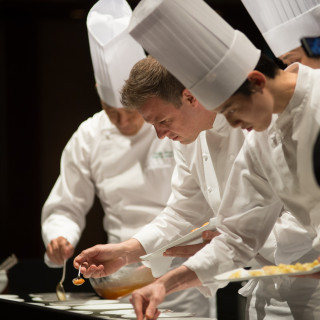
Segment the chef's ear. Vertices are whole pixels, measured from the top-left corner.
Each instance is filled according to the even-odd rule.
[[[188,89],[184,89],[182,93],[182,103],[184,99],[188,101],[188,102],[194,106],[198,101],[195,97]]]
[[[264,88],[265,88],[267,79],[266,78],[264,74],[256,70],[252,70],[248,75],[248,81],[250,82],[251,90],[254,94],[254,92],[259,92],[261,93]]]

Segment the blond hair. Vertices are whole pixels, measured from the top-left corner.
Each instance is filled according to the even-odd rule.
[[[182,93],[185,88],[173,75],[154,58],[150,56],[141,60],[134,65],[130,73],[129,77],[126,81],[121,91],[121,102],[125,107],[133,109],[139,109],[148,99],[156,97],[173,104],[178,108],[180,107],[181,103]]]

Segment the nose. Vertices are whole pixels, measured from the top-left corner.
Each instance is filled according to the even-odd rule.
[[[155,125],[154,127],[155,127],[156,132],[157,136],[159,139],[163,139],[167,136],[168,130]]]
[[[120,113],[118,118],[117,121],[118,119],[118,124],[122,127],[126,126],[129,122],[129,115],[127,113],[123,112],[121,113]]]
[[[233,116],[226,116],[226,118],[229,124],[234,128],[236,128],[240,126],[241,124],[241,120],[238,120],[231,117]]]

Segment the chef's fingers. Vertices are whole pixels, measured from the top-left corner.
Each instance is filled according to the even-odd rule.
[[[153,303],[153,300],[150,300],[148,305],[146,309],[145,315],[146,319],[155,320],[157,319],[160,313],[158,309],[157,310],[157,305]]]
[[[199,244],[182,246],[173,247],[166,250],[163,254],[164,256],[177,257],[187,258],[192,256],[197,252],[203,248],[208,242],[209,241],[206,241]]]
[[[104,271],[104,266],[100,264],[101,265],[90,265],[86,270],[84,273],[82,273],[85,278],[98,278],[106,276],[106,273]],[[81,269],[82,271],[82,268]]]
[[[74,248],[71,243],[67,242],[66,245],[65,245],[62,253],[63,259],[68,259],[73,256],[74,252]]]
[[[73,263],[74,266],[77,270],[81,264],[83,268],[84,267],[87,265],[90,265],[91,262],[90,261],[91,259],[99,254],[96,249],[96,246],[83,250],[80,254],[75,257]]]
[[[131,294],[130,302],[133,306],[134,310],[135,311],[137,320],[143,320],[147,319],[145,316],[145,307],[146,307],[148,303],[144,298],[142,295],[135,291]]]
[[[59,256],[62,261],[62,263],[73,255],[74,248],[73,247],[66,238],[62,237],[59,237],[56,239],[58,244]]]
[[[65,259],[69,258],[73,253],[73,248],[66,238],[62,237],[57,237],[59,238],[52,239],[48,245],[47,248],[46,252],[50,260],[56,264],[61,265],[63,264],[64,259]],[[67,255],[71,253],[71,255],[69,256]]]
[[[100,262],[106,258],[102,258],[107,255],[108,251],[107,247],[104,245],[99,244],[84,250],[77,256],[76,256],[74,260],[77,264],[81,264],[84,262],[93,263]],[[79,267],[79,265],[76,266]]]
[[[215,237],[221,234],[217,231],[209,230],[207,230],[202,232],[202,236],[203,240],[209,241],[213,239]]]

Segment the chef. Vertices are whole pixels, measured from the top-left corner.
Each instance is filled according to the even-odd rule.
[[[287,65],[297,62],[308,66],[315,69],[320,69],[320,57],[309,56],[301,45],[301,39],[307,37],[320,37],[320,0],[309,1],[297,0],[281,0],[277,2],[242,0],[243,3],[271,49],[275,55]],[[313,151],[312,147],[316,145],[316,138],[318,134],[319,119],[314,118],[313,112],[306,114],[299,130],[298,139],[298,153],[299,157],[298,164],[300,163],[298,170],[299,178],[304,187],[308,189],[310,181],[314,181],[313,176],[315,173],[313,163]]]
[[[296,61],[314,68],[320,68],[320,59],[308,57],[301,45],[300,40],[303,36],[320,34],[320,26],[314,18],[315,10],[320,10],[320,1],[307,2],[300,0],[271,2],[252,0],[241,0],[261,32],[272,51],[288,66]],[[266,318],[274,319],[280,316],[284,318],[286,309],[288,313],[287,319],[297,319],[304,318],[308,313],[308,318],[319,318],[319,312],[318,307],[320,297],[318,287],[315,281],[298,278],[286,278],[279,282],[272,279],[268,280],[260,281],[254,290],[254,294],[250,297],[248,310],[250,318],[263,313],[267,315]],[[297,261],[312,261],[317,258],[319,253],[311,247],[312,242],[308,241],[305,228],[297,228],[298,224],[288,223],[288,228],[286,233],[281,233],[276,224],[275,228],[277,243],[277,249],[275,255],[275,260],[277,264],[282,263],[294,263]],[[305,292],[308,296],[307,300],[301,297],[301,292]],[[303,242],[301,238],[297,237],[297,233],[307,237]],[[310,247],[310,251],[306,252],[308,243]],[[271,302],[267,305],[263,302],[267,300]],[[246,295],[249,293],[244,290],[242,292]],[[289,222],[293,219],[291,216]]]
[[[258,130],[249,134],[244,146],[237,159],[226,188],[219,211],[219,229],[222,233],[180,267],[159,278],[155,283],[135,292],[132,299],[138,318],[142,320],[142,312],[146,311],[147,317],[152,318],[157,304],[165,294],[191,286],[204,286],[203,290],[212,293],[220,286],[214,279],[215,275],[235,267],[245,265],[263,244],[278,217],[278,213],[283,204],[296,216],[317,250],[318,223],[316,213],[320,198],[313,187],[311,195],[300,188],[295,172],[297,153],[296,147],[292,137],[297,129],[297,121],[302,109],[311,107],[319,101],[319,94],[315,88],[319,88],[319,73],[300,65],[284,72],[278,69],[272,62],[265,58],[260,58],[260,53],[237,31],[228,33],[229,28],[222,23],[220,18],[211,16],[210,9],[201,1],[183,2],[177,1],[161,1],[144,12],[143,5],[147,5],[148,1],[144,1],[138,9],[130,32],[142,45],[174,74],[206,107],[223,113],[232,125]],[[248,94],[234,94],[247,78],[249,83]],[[259,70],[270,71],[269,76],[264,76],[263,71],[254,70],[259,60]],[[211,67],[206,65],[211,58],[217,60]],[[273,120],[272,112],[280,114],[278,119]],[[174,21],[175,25],[169,28],[168,21]],[[307,93],[307,98],[303,101],[300,97]],[[147,302],[148,308],[143,310],[142,305]],[[158,46],[158,50],[152,50],[152,45]],[[259,113],[252,113],[259,106]],[[173,16],[179,11],[179,17]],[[160,30],[157,34],[157,22]]]
[[[42,216],[42,234],[46,248],[45,261],[50,266],[62,266],[63,260],[71,257],[85,226],[86,215],[93,203],[95,194],[99,199],[105,213],[103,223],[110,243],[117,243],[128,239],[144,225],[156,217],[163,209],[171,192],[171,177],[175,164],[173,156],[172,142],[168,139],[159,140],[152,126],[144,122],[143,118],[135,111],[126,111],[120,102],[120,95],[119,91],[128,75],[131,68],[136,62],[145,57],[143,49],[126,31],[132,12],[125,0],[101,0],[94,5],[88,14],[87,23],[91,55],[98,94],[101,100],[103,111],[97,113],[81,124],[69,141],[62,154],[60,175],[43,207]],[[176,311],[197,312],[201,315],[209,315],[209,301],[193,288],[187,292],[169,297],[163,306]],[[181,264],[181,259],[176,259],[176,265]]]
[[[121,257],[127,263],[135,262],[142,255],[153,251],[187,233],[196,226],[200,226],[216,214],[229,172],[232,166],[236,153],[241,147],[244,140],[244,132],[238,129],[234,130],[229,126],[223,116],[212,113],[204,108],[189,91],[152,57],[148,57],[135,64],[122,90],[122,103],[130,108],[137,107],[137,99],[141,105],[140,111],[155,127],[159,138],[169,137],[180,142],[174,145],[175,158],[177,164],[172,183],[173,193],[164,211],[151,223],[127,241],[120,244],[116,248],[109,245],[97,246],[84,251],[76,259],[84,266],[89,262],[104,263],[104,269],[98,266],[98,272],[93,265],[87,270],[82,270],[85,276],[99,277],[101,271],[107,274],[112,272],[114,261]],[[158,277],[166,271],[171,259],[160,257],[152,260],[147,264],[152,268],[154,276]],[[271,248],[265,247],[259,254],[259,261],[269,258],[273,260],[268,254],[274,252],[275,243],[271,237],[268,242]],[[89,256],[103,251],[102,261],[93,257],[92,262]],[[185,257],[191,255],[189,246],[182,248]]]

